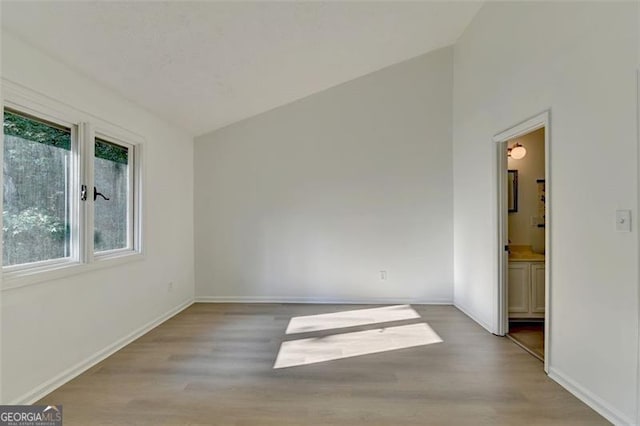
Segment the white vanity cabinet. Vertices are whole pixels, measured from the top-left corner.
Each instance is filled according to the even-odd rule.
[[[508,296],[509,318],[544,318],[545,308],[545,262],[515,261],[510,261],[508,271]]]

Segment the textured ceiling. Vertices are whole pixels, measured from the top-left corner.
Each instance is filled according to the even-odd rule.
[[[315,2],[284,3],[264,2],[56,2],[2,1],[2,22],[3,28],[160,116],[198,135],[287,103],[387,66],[454,43],[480,7],[480,2]]]

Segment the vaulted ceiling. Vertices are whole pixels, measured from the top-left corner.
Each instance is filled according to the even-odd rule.
[[[382,68],[455,42],[481,6],[480,2],[201,2],[180,1],[160,2],[55,2],[2,1],[2,27],[6,30],[80,71],[132,101],[197,135],[268,110]]]

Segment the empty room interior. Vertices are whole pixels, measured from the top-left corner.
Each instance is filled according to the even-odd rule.
[[[58,1],[1,1],[1,94],[3,117],[2,273],[0,277],[0,424],[31,425],[27,412],[49,421],[41,425],[143,424],[156,425],[640,425],[640,239],[637,231],[640,163],[640,3],[636,1],[478,1],[370,2]]]

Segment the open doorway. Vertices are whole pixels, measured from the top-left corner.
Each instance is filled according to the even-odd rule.
[[[549,184],[549,114],[544,113],[497,135],[494,139],[498,144],[497,179],[499,199],[498,207],[499,281],[498,285],[499,303],[498,321],[501,335],[506,335],[517,344],[543,362],[547,372],[549,348],[549,268],[549,254],[550,250],[548,202]]]

